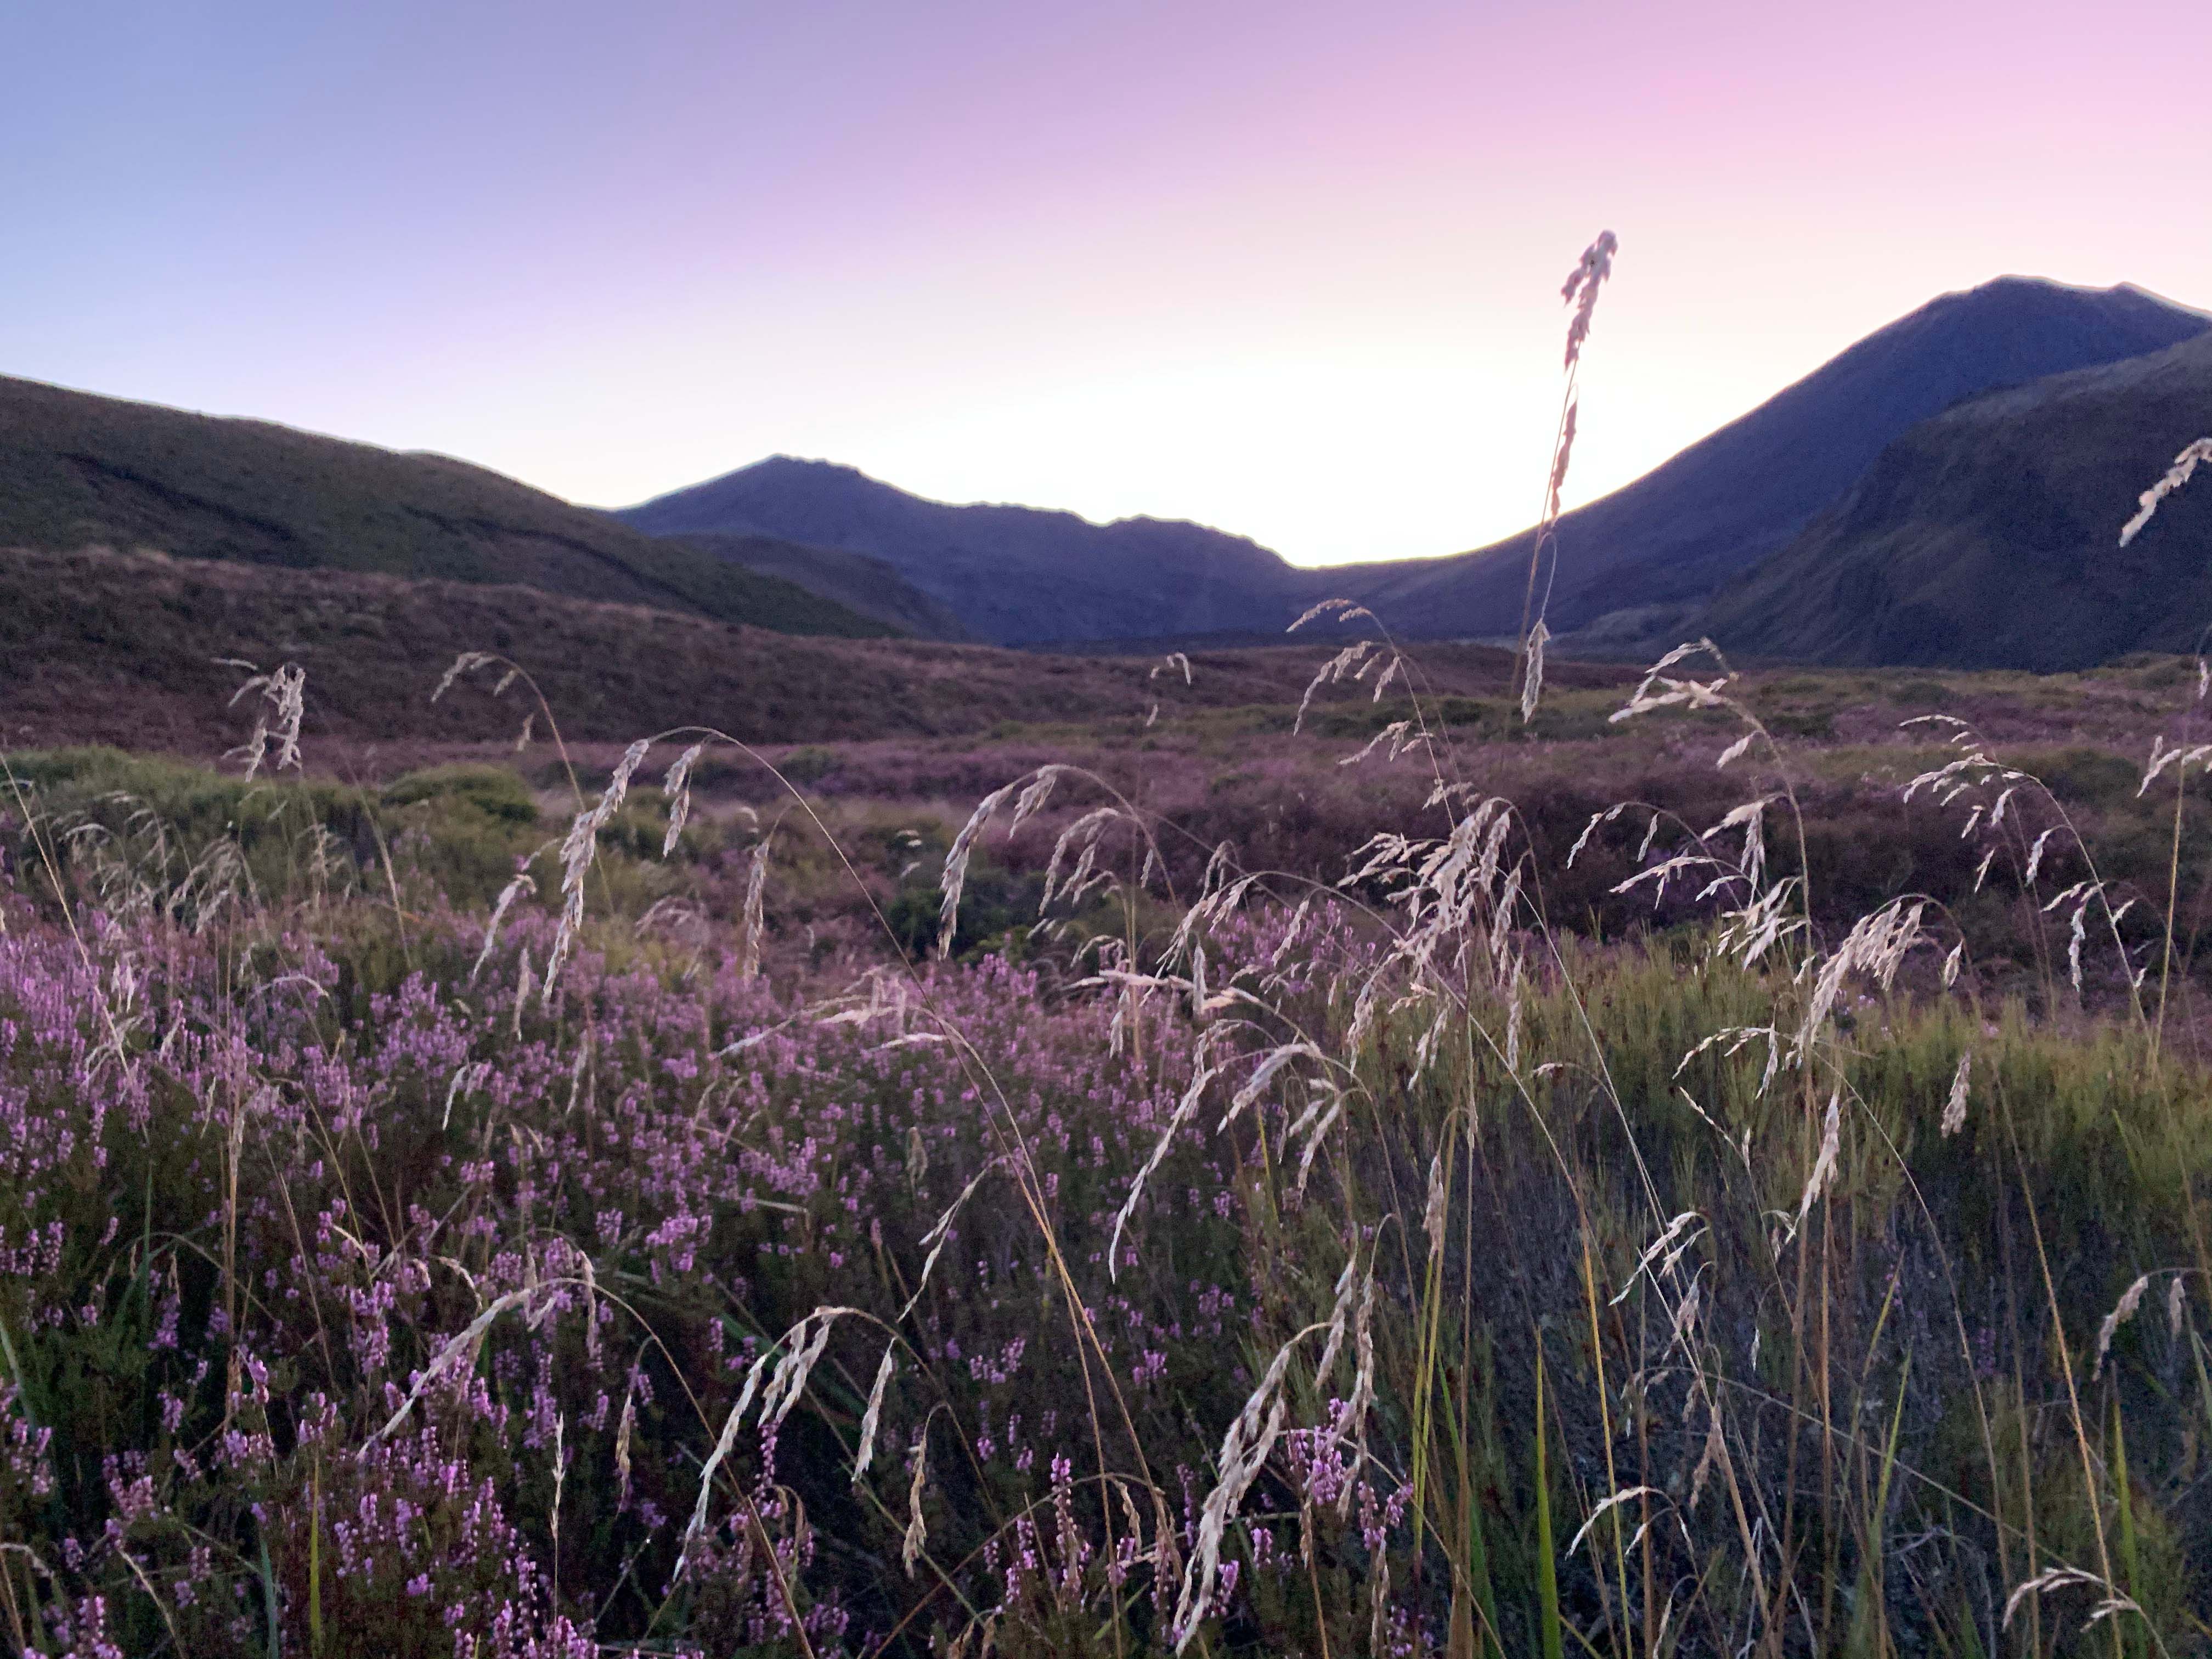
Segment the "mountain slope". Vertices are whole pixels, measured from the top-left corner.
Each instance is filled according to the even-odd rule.
[[[1547,616],[1555,633],[1588,627],[1613,612],[1633,638],[1639,609],[1673,610],[1677,617],[1780,547],[1816,513],[1839,496],[1888,444],[1914,425],[1963,399],[2003,386],[2162,349],[2212,330],[2212,319],[2127,285],[2096,291],[2023,277],[2003,277],[1967,291],[1944,295],[1862,340],[1808,376],[1627,486],[1565,517],[1559,528],[1559,565]],[[1411,635],[1509,635],[1520,625],[1532,532],[1462,556],[1330,572],[1395,629]]]
[[[744,532],[872,556],[890,564],[916,586],[948,606],[975,636],[1000,643],[1123,638],[1251,629],[1278,631],[1295,617],[1312,579],[1249,539],[1184,522],[1138,517],[1101,526],[1065,512],[991,504],[951,505],[916,497],[846,466],[780,456],[617,513],[625,523],[659,537]]]
[[[701,532],[672,538],[759,574],[777,578],[903,633],[920,638],[958,641],[972,637],[959,617],[947,606],[909,582],[886,560],[837,549],[807,546],[763,536],[721,532]]]
[[[2045,380],[1969,402],[1917,426],[1887,447],[1850,492],[1774,558],[1723,590],[1704,623],[1719,642],[1741,651],[1826,663],[2080,669],[2133,650],[2197,651],[2212,619],[2212,490],[2202,478],[2171,497],[2127,549],[2118,547],[2118,529],[2183,446],[2212,432],[2212,334],[2160,353]]]
[[[484,583],[520,583],[580,598],[651,605],[790,631],[867,636],[891,630],[795,586],[691,549],[658,541],[493,472],[441,456],[399,453],[255,421],[219,418],[0,377],[0,544],[59,550],[97,544],[300,568],[331,568]]]
[[[622,743],[657,730],[704,722],[750,741],[778,743],[975,733],[1009,722],[1110,722],[1133,741],[1146,733],[1152,710],[1275,708],[1281,727],[1330,648],[1320,644],[1195,654],[1193,683],[1163,685],[1157,655],[1081,659],[913,640],[795,637],[655,609],[580,600],[533,589],[82,548],[60,552],[0,548],[0,749],[97,742],[215,757],[242,738],[252,711],[228,702],[243,673],[221,659],[303,667],[310,766],[332,764],[320,738],[369,744],[510,742],[536,704],[520,686],[494,701],[495,675],[475,676],[433,703],[431,693],[460,651],[499,651],[528,668],[569,742]],[[1510,659],[1500,651],[1444,646],[1424,661],[1437,693],[1503,701]],[[1564,665],[1559,678],[1570,684],[1616,684],[1620,670]],[[1376,717],[1362,686],[1337,692],[1357,720]]]

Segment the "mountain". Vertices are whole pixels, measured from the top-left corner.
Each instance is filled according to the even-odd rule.
[[[1251,540],[1185,521],[1134,517],[1100,525],[1062,511],[926,501],[845,466],[780,456],[610,515],[581,508],[465,463],[0,378],[0,547],[154,549],[182,557],[534,587],[554,593],[803,632],[877,636],[895,630],[1014,644],[1273,637],[1316,599],[1352,597],[1405,638],[1510,636],[1520,621],[1529,535],[1458,556],[1302,571]],[[1999,390],[2146,357],[2205,337],[2212,319],[2128,285],[2098,291],[2008,276],[1936,301],[1888,325],[1638,480],[1563,520],[1548,617],[1568,651],[1631,653],[1677,638],[1727,585],[1778,552],[1919,423]],[[1820,652],[1914,650],[1893,617],[1872,644],[1861,633],[1803,635]],[[1746,640],[1798,637],[1747,600],[1732,596],[1717,613]],[[1990,504],[1960,501],[1911,522],[1916,549],[1966,511],[1990,525]],[[1865,495],[1851,523],[1889,523],[1911,503]],[[1799,561],[1771,580],[1809,583]],[[2138,458],[2114,450],[2110,477]],[[2024,547],[2044,532],[2015,520]]]
[[[482,468],[435,455],[396,453],[256,421],[219,418],[0,376],[0,546],[63,550],[94,544],[153,549],[182,557],[445,579],[476,584],[517,583],[577,598],[642,605],[793,632],[878,636],[893,629],[797,586],[695,549],[658,540]]]
[[[1675,629],[1729,580],[1778,550],[1816,514],[1839,497],[1895,439],[1954,404],[1996,389],[2161,350],[2212,331],[2212,319],[2127,284],[2099,291],[2015,276],[1940,297],[1856,343],[1822,367],[1621,489],[1564,516],[1558,528],[1558,564],[1547,617],[1554,633],[1587,629],[1584,643],[1673,644]],[[1392,627],[1409,635],[1510,635],[1520,624],[1533,532],[1468,555],[1333,572]]]
[[[758,574],[783,580],[902,633],[921,638],[957,642],[972,637],[960,618],[948,606],[911,584],[886,560],[838,549],[805,546],[764,536],[721,532],[701,532],[672,538]]]
[[[2048,379],[1970,401],[1915,427],[1885,449],[1852,489],[1779,554],[1721,592],[1702,624],[1720,643],[1743,652],[1825,663],[2076,669],[2135,650],[2200,651],[2212,618],[2212,479],[2199,478],[2172,496],[2126,549],[2117,541],[2138,499],[2189,442],[2212,434],[2212,334],[2159,353]]]
[[[2100,291],[2008,276],[1935,301],[1881,330],[1635,482],[1562,520],[1547,617],[1572,648],[1638,652],[1654,638],[1665,644],[1728,581],[1779,550],[1910,428],[1960,402],[2001,388],[2162,350],[2212,330],[2212,319],[2127,284]],[[1364,603],[1403,637],[1499,637],[1519,627],[1533,532],[1468,554],[1314,570],[1296,568],[1251,541],[1186,522],[1140,518],[1098,526],[1062,511],[922,500],[846,466],[780,456],[617,513],[623,522],[657,536],[757,535],[879,558],[956,615],[973,636],[1003,643],[1122,641],[1249,632],[1273,635],[1315,599],[1343,595]],[[851,602],[847,587],[817,586]]]
[[[915,496],[842,465],[778,456],[617,513],[624,523],[657,537],[742,532],[870,556],[890,564],[912,584],[950,608],[975,636],[1001,644],[1129,638],[1252,629],[1275,633],[1295,619],[1313,579],[1250,540],[1184,521],[1133,517],[1101,526],[1066,512],[1004,505],[952,505]]]

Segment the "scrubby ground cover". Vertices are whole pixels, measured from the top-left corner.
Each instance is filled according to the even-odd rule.
[[[1160,659],[1032,653],[902,639],[833,638],[829,619],[740,606],[690,615],[673,596],[586,588],[591,598],[520,586],[82,548],[64,553],[0,546],[0,736],[16,749],[100,742],[212,758],[222,751],[216,712],[235,682],[234,662],[301,664],[318,686],[305,727],[325,768],[367,750],[477,741],[506,722],[479,692],[432,701],[428,696],[458,653],[485,648],[527,655],[569,738],[626,741],[635,732],[704,719],[752,742],[812,742],[987,731],[1001,721],[1145,714]],[[1327,648],[1298,647],[1200,652],[1205,672],[1182,696],[1217,706],[1292,700]],[[1440,645],[1428,657],[1439,685],[1469,695],[1502,695],[1511,653],[1482,647]],[[1622,668],[1566,666],[1570,684],[1619,683]],[[707,556],[720,580],[758,586],[766,580]],[[617,531],[647,551],[680,556],[681,548]]]
[[[2138,663],[2091,683],[1771,676],[1733,681],[1693,660],[1636,687],[1555,696],[1528,741],[1480,696],[1371,701],[1387,653],[1308,707],[1179,702],[1081,729],[772,750],[791,792],[733,745],[529,755],[350,783],[73,750],[11,757],[0,966],[0,1627],[15,1647],[53,1654],[1498,1654],[2200,1652],[2208,1645],[2207,1079],[2197,1043],[2201,683],[2191,664]],[[246,758],[289,759],[283,684]]]

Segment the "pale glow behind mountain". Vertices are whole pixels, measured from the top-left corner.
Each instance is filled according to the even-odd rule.
[[[2212,301],[2212,220],[2174,170],[2203,149],[2202,49],[2160,9],[1940,3],[1806,10],[1741,3],[1558,6],[891,5],[437,8],[415,0],[383,8],[21,9],[0,30],[21,92],[0,113],[0,206],[21,257],[0,265],[0,371],[477,460],[577,501],[626,504],[781,452],[838,459],[926,495],[1194,519],[1255,537],[1302,564],[1444,552],[1509,535],[1534,517],[1558,410],[1561,278],[1601,228],[1622,240],[1589,352],[1570,503],[1618,486],[1935,294],[2012,270]]]

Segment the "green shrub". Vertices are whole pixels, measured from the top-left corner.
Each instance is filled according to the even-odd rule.
[[[778,770],[793,784],[805,788],[816,785],[839,767],[841,758],[836,752],[817,745],[810,745],[788,751],[778,763]]]
[[[1826,708],[1796,710],[1783,710],[1765,716],[1765,723],[1770,730],[1779,735],[1826,739],[1833,735],[1834,710]]]
[[[1930,678],[1921,678],[1899,681],[1887,689],[1888,700],[1897,706],[1909,708],[1939,708],[1948,706],[1952,701],[1952,691],[1942,683]]]
[[[528,828],[538,823],[539,809],[528,785],[514,771],[497,766],[463,763],[426,769],[405,775],[383,790],[382,802],[389,807],[406,807],[433,800],[461,803],[496,821]]]
[[[2087,807],[2105,808],[2133,801],[2141,781],[2140,770],[2133,761],[2106,750],[2078,746],[2027,759],[2026,769],[2032,771],[2062,800],[2073,808]]]

